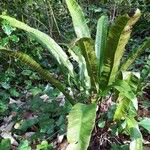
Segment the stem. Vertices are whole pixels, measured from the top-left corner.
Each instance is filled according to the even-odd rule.
[[[52,7],[50,3],[50,1],[47,1],[49,9],[50,9],[52,17],[53,17],[54,22],[56,26],[56,30],[57,29],[59,35],[61,35],[58,25],[58,24],[55,17]]]

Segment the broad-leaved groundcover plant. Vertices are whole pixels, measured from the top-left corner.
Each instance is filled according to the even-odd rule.
[[[128,71],[128,69],[139,55],[146,49],[150,47],[150,39],[146,40],[141,46],[131,51],[126,59],[122,61],[123,56],[125,51],[125,47],[129,40],[133,26],[137,22],[141,15],[140,9],[135,9],[134,13],[131,15],[126,14],[122,16],[117,17],[115,21],[110,25],[107,15],[104,15],[100,17],[97,23],[97,27],[95,39],[91,37],[90,29],[87,25],[87,21],[84,16],[82,9],[75,0],[66,0],[66,3],[71,15],[76,36],[76,40],[72,45],[68,45],[68,49],[67,53],[48,35],[32,27],[9,16],[4,15],[0,15],[0,18],[7,21],[11,26],[25,31],[32,35],[46,50],[48,50],[55,59],[58,65],[61,66],[62,74],[68,76],[68,80],[63,83],[56,79],[51,72],[45,69],[34,59],[20,50],[12,50],[4,47],[0,47],[0,52],[18,59],[24,64],[28,66],[32,69],[38,72],[40,76],[49,82],[65,95],[66,101],[70,102],[72,106],[72,109],[69,114],[68,118],[67,139],[69,144],[66,150],[87,150],[89,145],[92,131],[95,125],[96,115],[100,103],[104,102],[108,96],[116,103],[116,107],[113,118],[113,122],[117,124],[123,121],[124,125],[122,129],[124,133],[131,136],[130,149],[133,150],[142,150],[142,135],[139,129],[140,122],[139,124],[134,115],[129,112],[138,110],[138,104],[136,95],[138,91],[138,86],[140,79],[140,73]],[[71,96],[68,87],[72,92]],[[137,136],[132,136],[136,133]]]

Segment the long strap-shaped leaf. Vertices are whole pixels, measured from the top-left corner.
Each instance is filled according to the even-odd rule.
[[[67,69],[68,67],[69,72],[72,77],[74,77],[73,66],[69,60],[67,55],[66,54],[58,44],[50,37],[46,34],[40,31],[29,26],[22,22],[17,20],[14,18],[8,16],[2,15],[0,15],[0,18],[2,18],[8,21],[11,26],[21,29],[30,33],[45,47],[46,47],[53,56],[58,62],[60,65],[64,65]]]
[[[77,0],[66,0],[66,3],[70,12],[72,18],[75,31],[78,38],[86,37],[90,37],[90,32],[88,27],[86,23],[86,18],[85,20],[84,14],[81,8],[76,1]]]
[[[122,93],[120,93],[117,99],[117,103],[118,102],[116,110],[114,116],[114,120],[120,121],[121,119],[126,117],[127,115],[128,117],[128,112],[130,108],[129,105],[131,105],[131,103],[134,102],[129,99],[130,98],[125,97]],[[126,81],[130,86],[131,87],[130,91],[131,89],[135,95],[137,94],[137,90],[138,84],[140,80],[140,74],[136,72],[122,72],[122,80]],[[137,102],[137,101],[133,101],[135,102]],[[137,103],[136,105],[138,105]]]
[[[96,37],[95,46],[96,56],[98,60],[98,78],[100,78],[100,76],[103,64],[104,57],[104,53],[106,45],[107,36],[108,24],[108,17],[106,16],[101,16],[99,20],[98,19],[97,30]]]
[[[125,49],[125,45],[126,45],[130,37],[132,27],[140,17],[140,11],[137,9],[132,17],[127,16],[129,15],[118,17],[116,20],[114,25],[112,25],[109,31],[108,38],[104,55],[104,65],[102,70],[101,83],[100,81],[102,89],[104,87],[105,87],[115,81],[116,74],[117,74],[120,63],[120,61],[123,55]]]
[[[87,66],[84,56],[83,57],[82,53],[79,47],[75,45],[74,45],[68,49],[68,51],[73,59],[78,63],[79,69],[79,77],[81,84],[81,90],[85,89],[87,93],[88,93],[91,88],[91,83],[90,78],[88,74],[87,68],[86,64]]]
[[[93,43],[92,39],[88,38],[82,38],[78,40],[75,44],[80,48],[81,52],[81,53],[84,57],[86,62],[86,65],[88,73],[89,76],[91,81],[91,85],[93,90],[97,89],[97,64],[96,57],[94,49],[94,41]]]
[[[107,87],[107,89],[100,93],[102,94],[99,95],[104,96],[108,95],[107,94],[112,88],[117,90],[123,97],[125,97],[131,101],[133,105],[136,110],[138,109],[138,105],[137,98],[135,94],[132,90],[131,85],[129,85],[126,81],[122,80],[116,80],[116,82],[111,85]]]
[[[85,105],[85,104],[78,103],[75,105],[74,106],[69,114],[68,120],[68,124],[67,137],[69,144],[67,148],[67,150],[87,150],[90,141],[91,133],[92,131],[95,123],[96,115],[96,104]]]
[[[143,138],[139,128],[138,122],[132,117],[127,117],[126,120],[127,125],[126,127],[129,132],[131,140],[130,146],[130,150],[143,150],[143,142],[142,144]]]
[[[66,91],[63,85],[57,80],[52,76],[50,72],[42,68],[39,63],[38,63],[28,55],[22,52],[9,50],[4,48],[1,48],[0,46],[0,52],[2,52],[6,54],[19,59],[20,61],[28,66],[39,73],[41,76],[47,80],[53,85],[61,91],[66,97],[68,101],[72,104],[74,104],[74,102],[72,98]]]
[[[132,51],[131,52],[125,62],[124,61],[121,67],[121,70],[127,70],[130,66],[135,60],[145,49],[150,48],[150,39],[148,39],[148,40],[144,42],[142,46],[139,47],[141,48],[137,48]]]

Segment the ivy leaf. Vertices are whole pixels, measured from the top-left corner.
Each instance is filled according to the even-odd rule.
[[[25,141],[21,141],[21,143],[19,145],[17,150],[31,150],[31,146],[30,148],[29,144],[27,140],[23,140]]]

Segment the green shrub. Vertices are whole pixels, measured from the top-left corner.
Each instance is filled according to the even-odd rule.
[[[136,9],[132,15],[127,15],[119,16],[112,25],[109,25],[108,16],[101,16],[97,24],[96,40],[91,39],[90,31],[86,23],[86,20],[81,8],[75,0],[66,0],[68,8],[72,17],[73,23],[77,38],[73,45],[68,47],[69,57],[61,47],[50,37],[44,33],[29,26],[11,17],[2,14],[0,17],[5,20],[13,27],[21,29],[29,33],[47,49],[56,60],[62,70],[62,74],[68,77],[68,81],[63,83],[54,77],[52,73],[45,69],[43,69],[41,65],[28,55],[20,51],[14,51],[7,48],[1,47],[0,51],[5,54],[19,59],[20,61],[39,73],[41,76],[47,80],[61,92],[65,95],[66,98],[73,106],[68,118],[68,126],[67,137],[69,144],[67,150],[86,150],[89,144],[92,130],[93,130],[95,123],[97,108],[97,104],[106,100],[105,97],[109,95],[115,101],[117,106],[112,119],[113,120],[118,123],[123,120],[125,125],[123,129],[126,134],[131,136],[131,142],[130,146],[135,149],[142,149],[142,136],[138,126],[138,122],[133,118],[136,116],[136,112],[138,108],[138,104],[136,96],[139,79],[139,74],[137,73],[126,71],[140,53],[144,50],[150,47],[150,40],[145,41],[141,47],[136,49],[130,53],[126,61],[122,63],[122,58],[125,51],[125,47],[128,42],[133,26],[138,20],[141,14],[139,9]],[[71,96],[68,90],[69,86],[73,94]],[[132,136],[137,132],[139,136]]]

